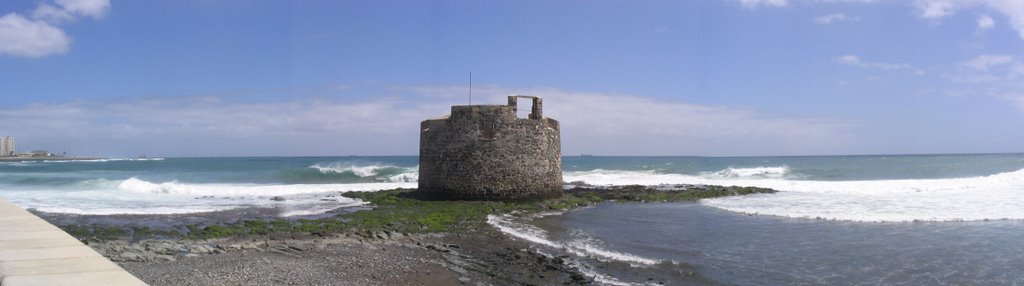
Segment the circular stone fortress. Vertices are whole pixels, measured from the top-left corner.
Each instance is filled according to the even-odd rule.
[[[559,124],[556,120],[544,117],[542,111],[542,99],[538,97],[513,95],[508,97],[508,105],[474,105],[452,106],[450,115],[422,121],[420,131],[420,160],[418,185],[419,191],[438,197],[453,199],[484,200],[528,200],[562,196],[563,190]],[[533,106],[528,118],[516,118],[517,100],[521,98],[532,99]]]

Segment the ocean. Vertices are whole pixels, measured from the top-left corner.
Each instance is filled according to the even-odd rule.
[[[1024,154],[983,154],[975,155],[917,155],[769,157],[563,157],[564,179],[568,184],[615,185],[706,184],[769,187],[780,193],[709,199],[696,202],[647,204],[611,203],[527,219],[493,215],[488,221],[506,233],[532,241],[541,252],[572,257],[571,261],[605,284],[674,284],[681,281],[730,285],[848,284],[1020,284],[1024,282],[1024,202]],[[112,159],[88,161],[0,162],[0,196],[18,205],[43,212],[82,215],[133,214],[185,214],[257,207],[271,209],[280,217],[298,217],[319,214],[340,208],[361,206],[364,202],[337,196],[337,192],[416,188],[418,159],[413,156],[384,157],[187,158]]]
[[[343,207],[362,205],[362,202],[335,195],[347,191],[373,191],[398,188],[416,188],[418,158],[409,156],[398,157],[329,157],[185,158],[107,159],[79,161],[29,161],[0,163],[0,196],[19,206],[44,212],[89,215],[136,214],[148,215],[198,213],[248,208],[273,208],[280,217],[312,215]]]
[[[647,204],[635,203],[612,203],[525,219],[508,216],[490,216],[490,222],[508,234],[532,241],[539,249],[553,255],[569,254],[577,265],[606,285],[678,284],[733,285],[1024,285],[1024,196],[1024,154],[985,154],[981,155],[913,155],[714,158],[658,157],[625,158],[607,157],[579,157],[565,160],[565,181],[602,185],[712,184],[769,187],[779,193],[709,199],[693,202]]]

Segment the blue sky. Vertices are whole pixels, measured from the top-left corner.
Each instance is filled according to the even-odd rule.
[[[563,153],[613,155],[698,155],[711,156],[1002,152],[1024,152],[1024,18],[1024,2],[1012,0],[910,0],[906,1],[822,0],[571,1],[193,1],[17,0],[0,3],[0,132],[18,138],[20,149],[68,150],[79,155],[123,156],[370,155],[413,155],[417,152],[419,120],[446,113],[450,104],[465,104],[468,74],[473,72],[475,103],[504,103],[503,96],[513,93],[545,96],[546,114],[563,122]]]

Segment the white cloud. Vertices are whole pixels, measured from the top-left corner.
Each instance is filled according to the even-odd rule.
[[[999,83],[1004,83],[1012,85],[1016,85],[1018,79],[1024,78],[1024,62],[1012,55],[995,55],[983,54],[960,64],[965,68],[962,73],[949,77],[955,82],[977,84],[990,84],[994,85],[989,87],[995,88],[1001,87],[1010,88]]]
[[[862,64],[861,63],[861,61],[859,57],[854,55],[844,55],[837,58],[836,61],[843,64],[856,65]]]
[[[790,0],[738,0],[742,6],[749,8],[755,8],[759,6],[781,7],[790,5]],[[791,2],[820,2],[831,3],[835,2],[852,3],[867,3],[876,2],[879,0],[799,0]],[[726,0],[729,1],[738,1],[736,0]]]
[[[42,3],[35,9],[31,15],[33,19],[45,21],[49,23],[58,24],[64,22],[73,20],[74,16],[66,10],[48,4]]]
[[[478,89],[474,87],[474,102],[502,103],[508,94],[525,94],[544,97],[545,115],[560,120],[562,128],[563,149],[566,153],[637,154],[643,155],[670,154],[713,155],[798,154],[837,152],[849,139],[847,135],[852,124],[844,120],[778,115],[742,107],[704,105],[630,95],[567,91],[548,88],[514,89],[492,87]],[[465,87],[445,88],[422,88],[419,93],[435,95],[447,95],[453,102],[462,103],[465,96]],[[836,148],[830,152],[824,149]],[[743,142],[759,142],[753,144]]]
[[[79,154],[125,156],[142,153],[179,156],[194,155],[246,155],[263,154],[304,155],[326,154],[343,155],[358,150],[366,154],[415,154],[417,123],[434,109],[440,111],[442,106],[435,104],[410,104],[407,99],[381,98],[364,102],[344,102],[309,99],[262,103],[232,102],[220,97],[180,97],[157,99],[119,99],[108,102],[86,101],[52,104],[40,104],[0,109],[0,129],[14,136],[40,143],[30,148],[45,149],[57,149],[63,144],[71,145]]]
[[[859,17],[846,15],[845,13],[835,13],[816,17],[815,20],[818,24],[828,25],[837,22],[845,22],[843,21],[855,22],[860,20]]]
[[[1020,0],[912,0],[913,5],[919,12],[921,17],[928,19],[937,20],[954,14],[960,9],[975,7],[984,7],[1009,17],[1009,25],[1018,32],[1021,38],[1024,38],[1024,1]],[[753,8],[760,6],[779,7],[788,5],[790,1],[782,0],[738,0],[744,7]],[[995,26],[994,19],[986,15],[978,20],[978,28],[984,30]],[[885,1],[861,0],[805,0],[802,2],[859,2],[863,3],[884,2]]]
[[[100,19],[106,14],[110,7],[110,0],[55,0],[57,6],[51,5],[47,3],[40,3],[31,15],[33,19],[45,21],[55,24],[74,20],[78,16],[87,16],[96,19]]]
[[[53,54],[60,54],[68,51],[71,43],[70,37],[60,29],[45,22],[29,20],[15,13],[11,13],[0,17],[0,53],[16,56],[35,58]]]
[[[318,98],[286,99],[274,102],[240,102],[219,96],[97,100],[52,104],[38,104],[0,109],[0,129],[14,136],[38,142],[53,142],[53,146],[31,147],[37,149],[58,149],[62,143],[74,145],[81,155],[135,155],[143,153],[162,156],[231,155],[288,155],[415,154],[418,143],[418,123],[424,119],[447,113],[453,104],[464,104],[466,86],[443,87],[397,87],[375,92],[396,95],[354,101]],[[513,93],[543,96],[545,101],[545,115],[560,121],[562,128],[563,150],[568,153],[733,155],[826,153],[838,150],[847,136],[848,123],[840,120],[777,115],[746,108],[704,105],[627,95],[567,91],[550,88],[510,88],[490,86],[474,88],[474,104],[504,104],[506,95]]]
[[[958,9],[981,6],[988,8],[1005,15],[1010,19],[1009,23],[1011,27],[1018,31],[1020,37],[1024,38],[1024,1],[1016,0],[959,0],[955,1],[949,0],[915,0],[916,5],[920,11],[922,17],[930,19],[938,19],[955,14]],[[982,20],[979,18],[979,28],[982,27]]]
[[[1002,77],[997,76],[988,74],[963,74],[961,75],[949,76],[948,78],[952,79],[955,83],[969,83],[973,84],[992,83],[997,82],[1002,80]]]
[[[994,27],[995,25],[995,20],[988,15],[981,15],[977,20],[977,26],[980,31],[985,31],[990,29]]]
[[[1004,100],[1012,104],[1017,108],[1024,111],[1024,93],[1016,93],[1012,92],[1010,93],[1005,93],[998,96],[999,98]]]
[[[991,67],[1004,65],[1012,63],[1016,61],[1014,56],[1010,55],[981,55],[977,57],[966,62],[962,63],[962,65],[969,67],[975,70],[988,71]]]
[[[31,14],[32,20],[15,13],[8,13],[0,18],[0,54],[32,58],[37,58],[50,55],[66,53],[70,49],[71,39],[67,34],[56,25],[74,20],[78,16],[87,16],[96,19],[103,17],[110,7],[110,0],[56,0],[57,6],[41,2]]]
[[[956,7],[952,1],[942,0],[918,0],[917,5],[921,11],[921,16],[927,18],[939,18],[954,14]]]
[[[1017,62],[1009,69],[1008,78],[1013,79],[1024,78],[1024,63],[1018,62]]]
[[[1024,61],[1012,55],[998,55],[984,54],[960,63],[961,69],[958,73],[947,76],[953,83],[959,85],[956,90],[960,94],[984,96],[1005,101],[1024,111],[1024,85],[1021,81],[1024,77]]]
[[[106,14],[110,7],[110,3],[109,0],[55,0],[55,2],[65,10],[70,13],[92,17],[94,19],[102,18]]]
[[[844,55],[836,58],[835,61],[841,64],[863,68],[879,69],[884,70],[909,70],[919,75],[924,74],[924,71],[908,64],[902,63],[895,64],[891,63],[873,62],[864,61],[859,57],[855,55]]]
[[[779,7],[788,5],[788,0],[738,0],[744,7],[753,8],[761,5]]]

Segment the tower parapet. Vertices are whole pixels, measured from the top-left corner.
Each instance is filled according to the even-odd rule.
[[[536,199],[561,196],[563,192],[559,122],[543,116],[542,98],[533,96],[512,95],[508,97],[508,105],[474,105],[452,106],[450,115],[421,122],[420,144],[419,191],[437,196],[458,199],[511,200]],[[517,104],[520,98],[532,99],[533,106],[529,118],[516,118]]]

